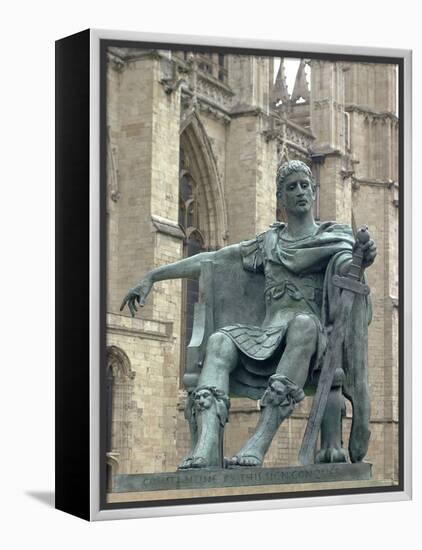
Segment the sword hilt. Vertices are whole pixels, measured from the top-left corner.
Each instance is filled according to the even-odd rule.
[[[348,272],[347,277],[360,282],[361,277],[363,258],[364,253],[363,250],[363,246],[369,241],[370,237],[367,225],[363,225],[358,228],[356,233],[356,237],[355,244],[352,254],[352,262]]]
[[[352,253],[352,262],[346,275],[344,276],[334,275],[332,281],[335,286],[360,294],[367,295],[369,294],[369,287],[361,282],[362,274],[362,266],[364,253],[363,246],[369,241],[370,237],[367,225],[362,225],[357,230],[355,244]]]

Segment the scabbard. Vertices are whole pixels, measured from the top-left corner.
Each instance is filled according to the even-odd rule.
[[[332,331],[329,337],[327,349],[316,392],[299,454],[299,460],[304,466],[314,462],[314,453],[318,435],[337,366],[342,364],[343,348],[346,326],[350,319],[355,295],[358,294],[368,296],[370,287],[360,281],[363,275],[362,263],[363,259],[363,246],[369,239],[368,226],[361,226],[356,233],[356,245],[352,254],[352,262],[346,276],[333,275],[332,284],[342,289],[339,308],[336,314]]]
[[[342,293],[341,300],[340,310],[336,316],[332,331],[329,338],[326,352],[323,362],[316,393],[314,397],[310,414],[299,454],[299,460],[302,465],[308,465],[314,462],[314,453],[318,435],[321,425],[329,394],[337,367],[341,361],[345,336],[345,328],[353,307],[354,296],[354,292],[349,290],[344,289]]]

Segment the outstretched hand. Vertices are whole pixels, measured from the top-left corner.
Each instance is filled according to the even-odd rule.
[[[133,318],[135,316],[138,309],[136,303],[142,308],[145,304],[146,299],[153,285],[153,283],[149,277],[147,277],[142,281],[135,287],[129,290],[129,291],[124,298],[120,307],[121,312],[124,308],[126,304]]]

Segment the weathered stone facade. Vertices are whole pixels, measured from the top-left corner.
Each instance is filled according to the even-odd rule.
[[[373,463],[375,480],[397,480],[398,364],[397,339],[398,253],[398,121],[396,115],[396,66],[314,60],[301,61],[292,95],[287,92],[282,62],[274,85],[274,59],[264,57],[139,50],[114,48],[109,51],[107,75],[108,178],[107,199],[107,340],[111,387],[109,406],[111,421],[109,463],[118,473],[173,472],[188,449],[189,435],[183,412],[185,396],[181,383],[180,351],[184,320],[182,305],[186,303],[186,285],[179,279],[156,284],[143,311],[134,320],[118,309],[124,295],[148,270],[184,257],[187,233],[194,229],[204,249],[214,249],[255,236],[282,214],[277,208],[275,176],[278,165],[288,159],[299,158],[308,162],[315,174],[319,191],[316,215],[322,220],[332,219],[357,225],[367,222],[380,254],[368,274],[374,305],[374,315],[369,334],[369,368],[372,409],[371,440],[367,460]],[[270,466],[295,464],[311,403],[308,397],[282,426],[264,462]],[[234,397],[225,436],[227,456],[237,452],[256,425],[259,403]],[[179,186],[183,174],[192,182],[192,229],[180,226]],[[348,408],[344,426],[345,445],[350,428],[351,412]],[[309,65],[311,83],[306,84],[305,65]]]

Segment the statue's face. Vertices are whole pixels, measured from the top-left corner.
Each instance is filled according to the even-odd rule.
[[[314,191],[311,180],[307,174],[303,172],[295,172],[286,177],[284,183],[281,197],[281,201],[287,213],[292,213],[298,215],[306,213],[312,208],[315,197]]]
[[[205,389],[198,391],[195,396],[195,405],[198,410],[202,410],[207,409],[211,407],[213,401],[213,397],[210,391],[209,391]]]
[[[286,397],[286,388],[284,384],[277,380],[273,380],[270,385],[272,393],[271,398],[272,396],[272,402],[277,405],[282,403]]]

